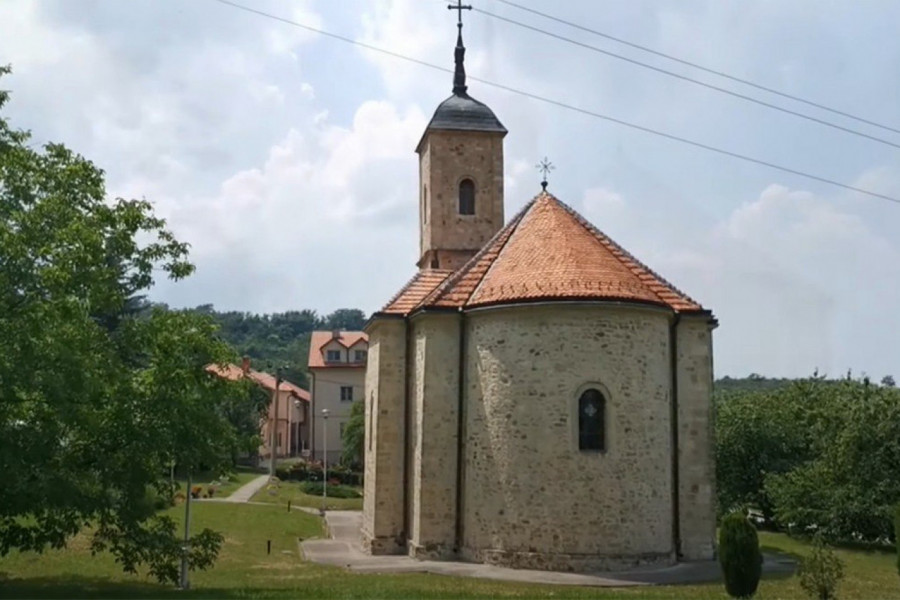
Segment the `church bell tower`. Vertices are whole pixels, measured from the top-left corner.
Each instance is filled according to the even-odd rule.
[[[420,239],[420,258],[417,264],[420,269],[457,269],[483,247],[504,224],[503,185],[503,140],[507,131],[488,106],[468,96],[464,65],[465,49],[462,39],[462,9],[466,8],[459,2],[451,8],[459,11],[458,36],[455,52],[455,66],[453,94],[438,106],[416,149],[420,162],[419,209]]]

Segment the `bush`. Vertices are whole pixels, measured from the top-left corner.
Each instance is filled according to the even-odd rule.
[[[334,498],[359,498],[361,495],[357,489],[344,485],[333,485],[329,484],[327,488],[327,496]],[[323,493],[323,484],[320,482],[313,482],[308,481],[300,483],[300,489],[305,494],[321,496]]]
[[[174,504],[174,495],[168,485],[158,487],[148,486],[145,495],[144,504],[151,507],[153,511],[158,511],[166,509],[170,507]]]
[[[801,587],[806,591],[809,596],[815,600],[832,600],[836,597],[835,592],[839,582],[843,577],[843,567],[842,563],[829,546],[825,544],[821,535],[817,535],[814,539],[812,553],[800,561],[799,571]]]
[[[760,551],[756,529],[743,513],[735,512],[726,516],[722,521],[719,534],[719,556],[727,593],[734,598],[749,598],[755,594],[760,580],[762,565],[762,556]]]

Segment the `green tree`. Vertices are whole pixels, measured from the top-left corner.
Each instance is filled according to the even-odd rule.
[[[860,381],[842,380],[823,387],[825,393],[818,403],[807,407],[804,420],[796,422],[796,427],[802,427],[812,433],[811,455],[789,472],[769,476],[764,486],[773,503],[776,522],[782,526],[803,532],[817,530],[831,540],[862,540],[874,542],[891,538],[893,507],[900,496],[900,473],[896,470],[900,462],[900,392],[896,388],[880,387],[865,379]]]
[[[364,326],[366,321],[366,317],[364,312],[358,309],[338,309],[324,318],[323,328],[331,330],[339,329],[342,330],[361,330]]]
[[[178,280],[192,273],[185,244],[177,241],[146,200],[107,199],[103,171],[59,143],[32,148],[28,132],[14,129],[5,118],[0,118],[0,341],[0,470],[5,478],[0,490],[0,556],[14,548],[39,551],[49,546],[61,547],[87,523],[95,525],[95,548],[109,548],[127,571],[145,563],[160,580],[173,582],[181,552],[172,520],[155,514],[147,492],[165,487],[163,475],[173,460],[187,469],[220,464],[235,434],[221,410],[220,399],[236,392],[230,384],[203,371],[205,365],[233,360],[231,349],[216,338],[215,326],[208,316],[142,308],[140,298],[158,271]],[[208,567],[217,554],[222,536],[206,530],[193,538],[189,563],[196,568]],[[0,110],[9,93],[0,91]]]
[[[230,449],[231,465],[236,467],[239,455],[246,453],[255,456],[262,442],[260,435],[261,422],[265,417],[267,409],[271,400],[271,395],[263,388],[248,380],[240,381],[242,388],[239,393],[223,399],[222,408],[224,415],[232,427],[234,434],[233,442]]]
[[[349,418],[344,428],[342,440],[343,446],[342,462],[354,469],[359,469],[364,461],[365,428],[365,412],[364,401],[361,399],[355,401],[352,405],[350,411]]]
[[[721,523],[719,534],[719,558],[727,593],[734,598],[748,598],[754,596],[761,576],[762,560],[756,529],[742,512],[734,512],[725,516]]]
[[[803,403],[815,402],[819,394],[815,379],[768,392],[728,392],[716,394],[716,474],[719,511],[724,514],[745,506],[757,507],[768,521],[773,515],[773,506],[764,485],[767,475],[787,472],[803,462],[809,454],[809,434],[801,425]]]

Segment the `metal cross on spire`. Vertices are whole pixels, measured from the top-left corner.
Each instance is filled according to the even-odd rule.
[[[470,5],[463,5],[461,0],[457,0],[455,5],[451,4],[447,5],[449,10],[458,10],[458,27],[461,28],[462,26],[462,10],[471,10],[474,8]]]
[[[462,40],[462,10],[472,10],[472,5],[463,5],[461,0],[456,0],[456,5],[448,4],[448,10],[458,10],[458,33],[457,44],[455,50],[455,58],[454,81],[453,93],[458,96],[466,96],[467,89],[466,82],[466,77],[464,64],[465,50]]]
[[[538,163],[535,168],[539,170],[543,174],[543,179],[541,182],[542,188],[546,191],[548,185],[548,181],[547,181],[549,173],[553,170],[555,170],[555,166],[550,162],[546,156],[545,156],[543,160]]]

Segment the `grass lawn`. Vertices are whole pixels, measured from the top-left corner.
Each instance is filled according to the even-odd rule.
[[[41,555],[14,552],[0,560],[0,598],[107,598],[118,597],[267,598],[519,598],[529,597],[623,599],[727,599],[721,584],[613,589],[529,585],[422,574],[365,575],[303,562],[298,555],[297,539],[323,535],[318,517],[300,512],[287,513],[282,507],[237,504],[196,503],[194,517],[196,527],[210,527],[225,533],[226,541],[214,570],[191,574],[192,589],[186,593],[153,583],[144,577],[124,575],[108,554],[91,558],[86,537],[78,536],[65,551],[49,551]],[[843,600],[900,597],[900,583],[893,554],[843,550],[838,553],[845,563],[847,578],[838,592]],[[763,580],[757,599],[804,599],[796,577]],[[805,553],[808,545],[778,534],[761,533],[762,545],[788,553]],[[266,555],[266,540],[272,540],[272,554]],[[180,519],[182,508],[172,509],[172,516]]]
[[[292,506],[302,506],[320,509],[322,505],[322,497],[318,495],[310,495],[301,491],[299,482],[293,481],[281,481],[276,486],[270,485],[263,488],[252,497],[252,501],[278,504],[285,506],[290,499]],[[327,497],[327,509],[338,510],[362,510],[363,504],[363,498],[337,498]]]
[[[265,470],[254,469],[247,467],[238,467],[235,471],[235,481],[219,479],[220,483],[214,497],[227,497],[242,486],[259,476],[265,474]],[[206,490],[211,482],[217,479],[216,475],[212,473],[200,473],[193,478],[192,485],[201,485]],[[175,480],[180,486],[180,490],[186,493],[186,478],[182,476],[176,476]]]

